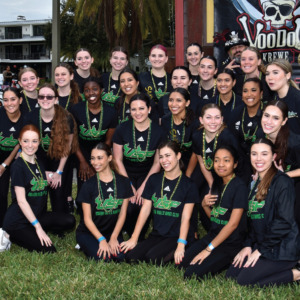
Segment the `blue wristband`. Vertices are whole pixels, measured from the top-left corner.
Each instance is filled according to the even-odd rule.
[[[180,237],[177,241],[177,243],[184,243],[182,244],[187,245],[187,241],[183,239],[180,239]]]
[[[40,222],[36,219],[37,220],[35,220],[32,222],[30,223],[34,226]]]
[[[60,175],[64,174],[63,173],[63,171],[57,170],[56,173]]]
[[[99,244],[100,242],[107,239],[103,236],[99,238],[98,239]]]
[[[22,149],[19,149],[18,152],[21,153],[22,151]]]
[[[208,247],[211,251],[215,249],[215,248],[212,244],[211,242],[208,246]]]

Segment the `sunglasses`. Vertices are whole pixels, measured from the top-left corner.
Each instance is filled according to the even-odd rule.
[[[48,100],[52,100],[56,97],[55,96],[49,95],[38,95],[38,99],[41,100],[45,99],[46,98]]]

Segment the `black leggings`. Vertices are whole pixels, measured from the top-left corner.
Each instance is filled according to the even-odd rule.
[[[173,260],[174,254],[177,247],[177,238],[173,237],[154,236],[150,234],[148,238],[140,243],[133,249],[126,254],[125,258],[127,262],[131,263],[135,263],[139,261],[144,261],[148,263],[157,263],[155,264],[167,263]]]
[[[222,244],[212,251],[210,254],[200,265],[197,263],[194,265],[190,265],[190,263],[193,259],[198,254],[207,247],[207,245],[211,242],[212,238],[208,236],[206,236],[200,240],[199,240],[192,244],[190,248],[188,248],[186,252],[182,262],[179,266],[181,268],[185,268],[186,270],[184,276],[186,278],[190,278],[194,275],[196,275],[197,279],[200,280],[206,275],[209,274],[213,275],[218,273],[222,271],[228,267],[232,261],[233,257],[239,252],[240,247],[230,246]]]
[[[4,228],[5,232],[6,230],[10,236],[10,240],[20,246],[30,251],[35,251],[45,253],[49,253],[56,252],[56,249],[53,245],[49,247],[45,246],[46,245],[42,246],[41,242],[38,237],[35,230],[34,226],[28,225],[20,229],[14,230],[7,230]],[[44,231],[50,231],[57,234],[63,234],[63,232],[70,230],[74,228],[76,223],[75,217],[69,214],[54,212],[46,212],[39,216],[38,219]]]
[[[272,261],[268,259],[264,258],[259,258],[254,267],[243,268],[235,267],[231,265],[226,274],[226,277],[236,279],[238,284],[243,285],[252,285],[250,286],[258,285],[262,287],[273,285],[287,284],[293,281],[293,277],[292,268],[296,265],[297,261]],[[243,266],[246,262],[247,258],[243,261]]]
[[[7,167],[7,168],[4,172],[0,178],[0,228],[2,227],[5,214],[7,210],[8,204],[8,195],[10,176],[10,167]]]

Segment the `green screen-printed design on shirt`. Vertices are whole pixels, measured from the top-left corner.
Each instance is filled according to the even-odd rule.
[[[6,151],[12,151],[16,145],[17,145],[18,141],[16,138],[15,140],[12,133],[8,138],[7,136],[6,138],[2,135],[3,133],[4,132],[0,132],[0,149]]]
[[[31,186],[32,184],[31,191],[34,192],[41,191],[45,190],[45,189],[48,185],[48,184],[47,180],[42,179],[44,178],[39,177],[38,180],[36,178],[32,178],[32,180],[30,182]]]
[[[259,209],[263,208],[265,204],[265,200],[259,202],[255,199],[251,200],[250,200],[248,204],[248,210],[247,215],[252,219],[264,219],[264,214],[257,214]]]
[[[154,193],[151,199],[152,199],[154,208],[167,210],[171,210],[173,208],[177,208],[181,203],[180,201],[170,200],[169,201],[166,195],[163,196],[163,198],[158,198],[156,197],[156,193]]]
[[[104,101],[111,106],[113,106],[114,105],[116,101],[120,96],[116,95],[113,94],[113,91],[107,93],[103,92],[102,95],[102,101]]]
[[[155,150],[150,151],[145,151],[141,150],[141,148],[139,144],[136,149],[133,149],[129,147],[129,143],[126,143],[123,148],[124,156],[131,161],[138,162],[139,162],[144,159],[153,157],[154,153],[155,155]]]
[[[109,197],[103,201],[99,195],[95,200],[95,202],[97,205],[96,209],[98,210],[102,210],[106,211],[110,210],[110,211],[118,208],[118,206],[121,206],[123,202],[123,199],[115,199],[111,193]]]
[[[91,129],[86,129],[84,125],[80,125],[79,128],[80,129],[79,134],[82,139],[87,140],[92,140],[96,138],[98,138],[104,135],[105,135],[108,130],[109,129],[105,129],[100,131],[96,129],[95,125],[93,125]]]
[[[228,209],[220,207],[221,206],[216,206],[218,207],[213,207],[212,211],[211,212],[211,216],[212,216],[216,218],[218,218],[219,215],[225,215],[225,214],[228,210]]]

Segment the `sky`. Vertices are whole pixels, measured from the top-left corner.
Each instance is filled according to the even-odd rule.
[[[52,0],[0,0],[1,5],[0,14],[0,22],[9,21],[16,21],[19,15],[25,16],[27,20],[35,20],[52,18]]]

